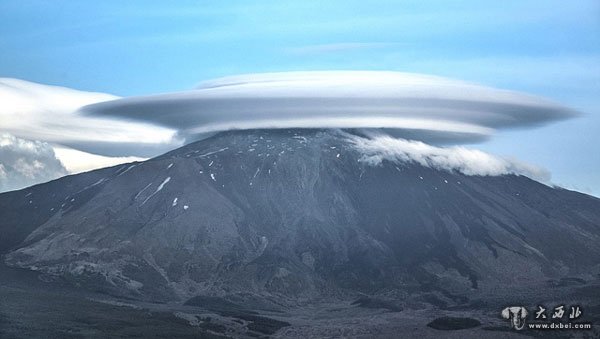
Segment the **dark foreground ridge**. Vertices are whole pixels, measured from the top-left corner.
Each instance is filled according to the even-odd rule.
[[[354,310],[402,313],[425,306],[448,310],[493,307],[509,292],[531,296],[542,287],[572,291],[596,283],[600,272],[600,199],[542,184],[523,176],[468,176],[409,163],[399,164],[384,160],[380,166],[368,165],[342,132],[319,130],[259,130],[224,132],[144,162],[128,164],[70,176],[18,191],[0,194],[0,251],[7,266],[35,271],[45,281],[53,281],[138,302],[184,303],[193,308],[198,302],[222,318],[237,313],[241,322],[254,322],[264,335],[286,330],[287,320],[264,320],[254,312],[276,314],[319,302],[341,303]]]
[[[428,324],[429,327],[439,330],[455,330],[466,329],[476,327],[482,325],[478,320],[470,318],[450,317],[441,317],[437,318]]]

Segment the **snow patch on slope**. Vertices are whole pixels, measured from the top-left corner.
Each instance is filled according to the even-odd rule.
[[[141,205],[143,205],[151,198],[156,194],[163,189],[163,188],[171,179],[171,177],[167,177],[157,188],[156,191],[149,196],[143,201]]]

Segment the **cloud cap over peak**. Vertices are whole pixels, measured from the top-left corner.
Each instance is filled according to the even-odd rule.
[[[576,115],[575,111],[546,99],[522,93],[494,88],[441,77],[408,73],[380,71],[322,71],[251,74],[227,77],[203,82],[194,90],[179,92],[126,98],[89,105],[81,109],[85,113],[97,116],[111,116],[155,123],[178,130],[184,137],[232,129],[273,128],[383,128],[395,135],[426,141],[439,139],[454,143],[484,139],[493,134],[496,129],[538,125]]]

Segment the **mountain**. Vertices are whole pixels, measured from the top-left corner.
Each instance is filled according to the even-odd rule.
[[[223,132],[152,159],[73,175],[18,191],[0,194],[0,252],[8,266],[37,271],[48,280],[57,279],[90,289],[141,300],[184,301],[200,296],[235,296],[290,306],[308,300],[377,295],[403,302],[418,300],[441,306],[457,305],[498,291],[541,286],[570,279],[595,280],[600,272],[600,199],[580,193],[551,187],[520,175],[473,176],[422,166],[412,162],[399,163],[385,160],[377,167],[361,161],[362,155],[342,132],[326,130],[254,130]],[[358,300],[365,305],[374,304],[372,299]]]

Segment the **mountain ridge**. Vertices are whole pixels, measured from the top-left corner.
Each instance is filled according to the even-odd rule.
[[[55,278],[66,279],[86,287],[142,299],[183,300],[199,295],[255,294],[286,302],[338,295],[396,291],[405,297],[433,291],[450,302],[458,295],[467,295],[506,286],[537,284],[566,277],[593,279],[600,270],[600,199],[567,190],[549,187],[522,176],[469,176],[408,163],[403,164],[384,160],[378,167],[361,162],[361,155],[342,133],[326,130],[256,130],[225,132],[146,161],[97,170],[0,195],[0,214],[7,222],[0,231],[11,235],[0,243],[6,264],[38,271]],[[19,220],[16,216],[28,210],[31,220]]]

